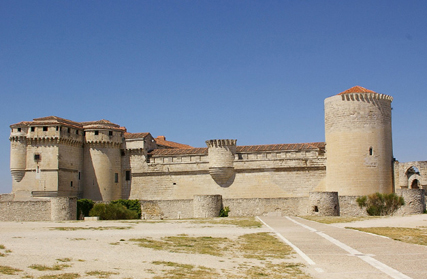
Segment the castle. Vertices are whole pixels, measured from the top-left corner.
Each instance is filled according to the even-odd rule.
[[[149,202],[156,202],[157,212],[162,201],[178,201],[191,200],[196,196],[209,196],[220,195],[224,200],[235,201],[236,208],[253,200],[273,201],[284,199],[291,202],[293,209],[283,209],[279,202],[263,212],[292,210],[295,214],[310,210],[319,211],[319,206],[304,205],[311,193],[336,193],[340,197],[353,197],[377,192],[390,193],[405,189],[422,189],[427,187],[427,162],[400,163],[393,158],[391,116],[391,96],[377,93],[359,86],[355,86],[325,100],[325,142],[238,146],[235,139],[216,139],[206,141],[207,148],[197,148],[169,141],[163,136],[154,137],[149,133],[128,133],[125,128],[106,120],[87,122],[76,122],[54,116],[39,118],[10,125],[11,154],[10,165],[13,182],[10,201],[28,201],[43,197],[76,197],[104,201],[119,199],[137,199]],[[242,216],[247,207],[243,205],[240,210]],[[344,208],[344,202],[340,200],[340,208]]]

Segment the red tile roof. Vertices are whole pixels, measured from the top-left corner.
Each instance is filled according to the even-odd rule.
[[[325,149],[325,142],[315,142],[313,143],[285,144],[258,145],[246,146],[236,146],[236,153],[264,152],[265,151],[290,151],[313,150]],[[151,152],[150,151],[150,155],[208,155],[208,148],[190,148],[188,149],[156,149]]]
[[[125,140],[126,139],[137,139],[142,138],[142,139],[148,136],[149,135],[151,134],[149,133],[126,133],[128,132],[124,133]]]
[[[237,146],[236,148],[236,152],[240,153],[262,151],[280,151],[284,150],[287,151],[291,151],[295,150],[296,151],[312,149],[321,149],[325,148],[325,143],[323,142],[317,142],[313,143],[308,143],[286,144],[276,144],[264,145],[242,146]]]
[[[149,154],[152,155],[207,155],[208,153],[208,149],[206,148],[195,148],[181,149],[175,148],[173,149],[156,149],[150,152]]]
[[[192,147],[188,145],[178,143],[166,140],[165,136],[158,136],[158,137],[154,139],[156,143],[158,146],[162,146],[167,148],[180,149],[191,149]]]
[[[348,89],[338,94],[339,95],[347,94],[352,93],[377,93],[373,91],[360,86],[355,86],[353,87]]]

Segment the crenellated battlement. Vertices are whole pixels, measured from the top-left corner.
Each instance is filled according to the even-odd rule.
[[[345,93],[347,94],[342,94],[340,95],[343,101],[359,101],[366,102],[364,101],[382,100],[386,100],[391,102],[393,101],[393,97],[390,96],[385,94],[373,93]]]
[[[207,140],[206,143],[208,147],[208,148],[213,147],[231,146],[235,146],[237,141],[236,139],[214,139],[210,140]]]

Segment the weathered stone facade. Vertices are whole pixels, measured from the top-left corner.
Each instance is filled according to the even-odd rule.
[[[53,116],[36,119],[11,125],[11,157],[10,166],[13,179],[12,194],[14,202],[36,200],[41,197],[79,197],[102,201],[108,201],[121,198],[143,200],[144,217],[165,215],[179,217],[193,214],[193,196],[222,196],[222,205],[231,204],[231,215],[242,216],[246,214],[312,214],[314,206],[329,215],[337,215],[344,212],[358,213],[353,208],[353,199],[342,197],[366,195],[377,192],[390,193],[398,189],[421,189],[427,187],[427,162],[400,163],[394,160],[391,139],[391,107],[392,97],[357,86],[325,100],[325,142],[244,146],[238,146],[235,139],[208,140],[204,149],[167,141],[163,135],[155,138],[149,133],[128,133],[125,128],[105,120],[86,122],[77,122]],[[338,192],[337,196],[329,197],[331,192]],[[334,207],[326,211],[327,203]]]

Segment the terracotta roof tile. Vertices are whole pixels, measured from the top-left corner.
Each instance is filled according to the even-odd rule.
[[[133,139],[144,138],[151,134],[149,133],[126,133],[128,132],[124,133],[125,140],[126,139]]]
[[[276,144],[264,145],[242,146],[237,146],[236,148],[236,152],[240,153],[241,152],[245,153],[246,152],[251,152],[258,151],[256,152],[269,151],[280,151],[284,150],[289,151],[295,150],[295,151],[311,149],[321,149],[325,148],[325,143],[323,142],[316,142],[314,143],[310,143],[288,144]]]
[[[151,155],[207,155],[208,153],[208,148],[196,148],[180,149],[176,148],[174,149],[156,149],[149,153]]]
[[[379,94],[373,91],[360,86],[355,86],[353,87],[348,89],[338,94],[339,95],[347,94],[352,93],[374,93]]]
[[[167,141],[165,137],[163,136],[158,136],[158,137],[154,139],[157,145],[162,146],[169,148],[180,149],[191,149],[192,147],[188,145],[178,143],[170,141]]]
[[[262,152],[267,151],[289,151],[314,150],[325,149],[325,142],[315,142],[313,143],[285,144],[256,145],[248,146],[236,146],[236,152],[239,153]],[[159,155],[157,156],[166,155],[208,155],[208,148],[189,148],[187,149],[156,149],[151,152],[150,151],[150,155]]]

